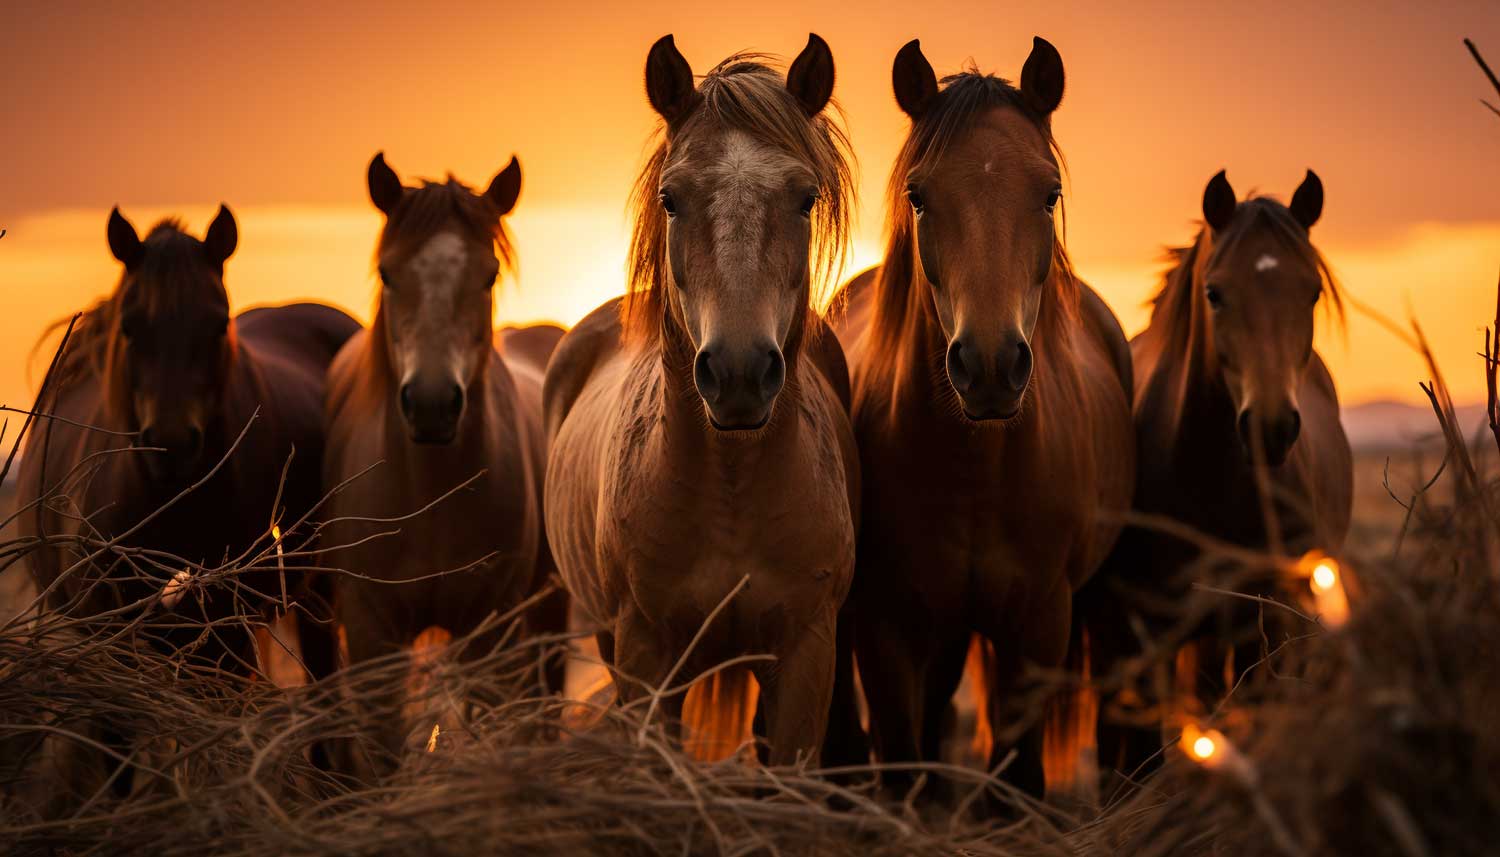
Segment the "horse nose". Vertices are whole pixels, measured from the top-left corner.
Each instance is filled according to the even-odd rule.
[[[399,399],[402,415],[406,422],[412,439],[418,443],[448,443],[453,439],[465,404],[465,392],[462,386],[451,379],[418,377],[403,383],[399,391]]]
[[[1300,434],[1300,412],[1294,407],[1278,417],[1261,422],[1262,443],[1266,461],[1270,466],[1278,466],[1284,463]],[[1247,455],[1253,454],[1253,432],[1255,418],[1249,408],[1240,412],[1237,423],[1238,432]]]
[[[157,425],[152,425],[141,430],[141,441],[143,446],[162,450],[173,456],[195,458],[202,448],[202,430],[195,425],[187,425],[177,430],[167,429]]]
[[[1013,415],[1028,385],[1033,363],[1031,350],[1023,335],[1012,333],[1003,337],[1000,346],[989,356],[971,338],[961,335],[954,338],[947,351],[946,366],[950,382],[964,403],[965,409],[971,418],[986,419]]]
[[[709,410],[710,418],[717,427],[730,429],[759,427],[768,419],[770,409],[785,382],[785,359],[780,349],[768,343],[746,349],[730,349],[711,343],[700,349],[694,360],[694,381],[699,393]]]

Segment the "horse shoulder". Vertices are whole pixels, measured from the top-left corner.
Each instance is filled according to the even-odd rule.
[[[605,359],[619,349],[622,330],[620,315],[621,298],[615,298],[598,307],[562,336],[551,353],[547,366],[543,388],[543,423],[548,440],[554,438],[597,367]]]

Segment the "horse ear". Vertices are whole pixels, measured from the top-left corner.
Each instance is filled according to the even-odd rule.
[[[368,186],[371,199],[375,206],[388,216],[394,212],[402,197],[404,190],[398,176],[386,163],[382,152],[378,152],[373,158],[368,168],[367,175]]]
[[[1308,230],[1316,223],[1320,217],[1324,202],[1324,191],[1320,178],[1309,168],[1303,181],[1293,195],[1289,208],[1294,217]]]
[[[694,86],[692,68],[675,46],[673,36],[669,34],[657,40],[652,46],[648,54],[645,75],[647,94],[652,106],[670,125],[687,116],[696,105],[700,97]]]
[[[1034,37],[1032,50],[1022,69],[1020,81],[1021,92],[1029,105],[1044,116],[1050,115],[1060,104],[1064,93],[1065,79],[1063,63],[1059,53],[1053,45],[1041,37]]]
[[[117,205],[111,212],[107,228],[107,235],[110,248],[115,258],[123,264],[127,270],[133,269],[141,259],[143,248],[135,228],[120,212]]]
[[[938,83],[934,70],[921,51],[919,39],[913,39],[902,47],[895,58],[892,74],[894,91],[899,107],[915,120],[924,114],[938,94]]]
[[[502,217],[512,211],[517,201],[521,189],[522,171],[518,160],[514,155],[507,166],[493,178],[484,195],[494,206]]]
[[[809,117],[815,116],[828,104],[833,92],[835,77],[834,63],[830,48],[820,36],[810,32],[808,43],[790,67],[787,76],[787,88],[797,99]]]
[[[238,234],[236,221],[230,210],[221,203],[218,213],[208,228],[203,243],[206,254],[213,264],[220,266],[233,254],[237,246]]]
[[[1209,182],[1203,195],[1203,218],[1214,231],[1220,231],[1227,227],[1232,219],[1237,205],[1235,193],[1227,179],[1225,170],[1220,170]]]

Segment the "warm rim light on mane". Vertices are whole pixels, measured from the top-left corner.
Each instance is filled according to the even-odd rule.
[[[628,259],[627,293],[622,305],[622,323],[626,332],[653,342],[660,334],[666,308],[662,297],[669,272],[667,257],[667,218],[658,200],[661,176],[671,154],[672,140],[685,140],[706,130],[740,130],[805,162],[819,182],[819,200],[812,213],[809,313],[838,282],[848,250],[855,187],[852,148],[842,125],[842,115],[833,101],[811,121],[786,86],[784,75],[767,64],[771,57],[753,53],[736,53],[703,76],[697,90],[702,97],[700,106],[668,134],[664,121],[654,134],[655,146],[634,183],[628,207],[632,220],[632,236]]]
[[[1208,260],[1199,258],[1206,250],[1210,255],[1220,249],[1230,249],[1250,234],[1269,231],[1286,250],[1302,258],[1319,273],[1323,293],[1329,297],[1325,310],[1332,313],[1341,324],[1345,321],[1342,292],[1327,262],[1311,241],[1307,230],[1300,225],[1287,207],[1275,199],[1264,196],[1251,196],[1240,203],[1232,221],[1221,235],[1215,236],[1202,224],[1192,245],[1168,249],[1167,257],[1170,267],[1163,273],[1161,286],[1152,298],[1151,329],[1158,330],[1165,350],[1183,352],[1208,345],[1206,341],[1194,338],[1194,317],[1206,319],[1208,311],[1206,297],[1197,280]]]
[[[492,245],[504,271],[515,273],[515,258],[512,240],[501,215],[487,198],[450,174],[443,182],[423,180],[420,186],[406,189],[394,213],[387,218],[376,247],[376,262],[384,252],[394,251],[403,255],[414,252],[433,235],[451,222],[455,222],[474,240]]]
[[[1167,249],[1168,269],[1163,273],[1161,286],[1153,297],[1151,322],[1141,337],[1163,355],[1177,355],[1159,365],[1186,365],[1173,396],[1169,421],[1174,428],[1178,424],[1196,373],[1214,372],[1217,360],[1207,326],[1210,311],[1200,276],[1212,254],[1219,248],[1230,249],[1250,234],[1268,230],[1286,250],[1302,258],[1319,273],[1326,312],[1332,313],[1342,328],[1345,321],[1342,291],[1326,260],[1311,242],[1309,234],[1285,205],[1269,197],[1252,195],[1240,203],[1229,226],[1217,237],[1202,223],[1192,245]],[[1139,396],[1150,386],[1143,384],[1136,389]]]
[[[969,130],[986,112],[999,107],[1013,107],[1039,127],[1060,169],[1066,171],[1064,156],[1052,134],[1048,117],[1041,116],[1027,104],[1020,90],[1003,78],[983,73],[971,64],[963,72],[942,78],[940,91],[921,118],[915,119],[892,168],[886,189],[886,249],[875,290],[867,347],[869,381],[859,385],[864,391],[893,391],[901,341],[905,338],[908,327],[923,318],[927,299],[915,261],[915,217],[905,198],[908,176],[915,168],[940,159],[959,134]],[[1049,282],[1054,299],[1045,301],[1035,336],[1040,341],[1066,339],[1078,313],[1080,290],[1065,247],[1065,196],[1054,224],[1053,262]],[[1047,371],[1046,360],[1037,360],[1036,372]]]

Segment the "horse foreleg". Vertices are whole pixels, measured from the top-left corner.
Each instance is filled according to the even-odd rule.
[[[851,598],[840,610],[837,623],[833,694],[822,753],[822,764],[828,768],[869,764],[870,756],[870,743],[860,718],[854,659],[855,621]]]
[[[761,686],[760,706],[765,713],[766,733],[770,747],[769,760],[772,765],[789,765],[805,759],[815,765],[824,740],[835,679],[835,650],[836,622],[831,614],[828,619],[804,630],[788,649],[778,653],[778,659],[757,669],[756,674]]]
[[[925,698],[924,666],[926,658],[926,645],[919,635],[909,633],[903,625],[878,612],[862,609],[856,629],[856,653],[869,712],[870,730],[878,762],[886,764],[914,763],[920,760],[920,739]],[[880,776],[893,791],[905,791],[915,781],[915,773],[910,770],[887,770]]]

